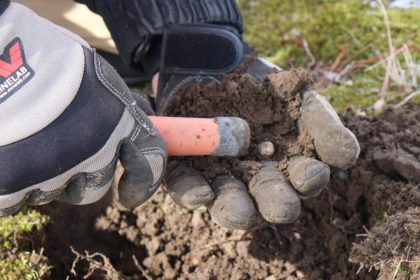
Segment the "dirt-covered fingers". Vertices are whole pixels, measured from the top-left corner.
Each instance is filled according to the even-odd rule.
[[[273,167],[265,167],[258,172],[251,180],[249,184],[249,190],[254,198],[260,213],[265,220],[271,223],[281,224],[294,222],[298,217],[301,210],[301,203],[297,193],[289,183],[286,177],[277,169]]]
[[[240,181],[231,176],[220,176],[214,179],[211,188],[208,183],[198,171],[183,165],[178,165],[169,168],[166,177],[168,192],[173,200],[179,205],[189,210],[193,210],[203,206],[207,206],[213,221],[224,228],[245,230],[253,227],[262,221],[255,206],[246,186]]]
[[[167,189],[169,194],[175,203],[189,210],[193,210],[210,203],[214,198],[214,194],[210,186],[197,170],[188,167],[184,165],[178,165],[169,169],[166,176]]]
[[[209,206],[209,211],[213,221],[224,228],[246,230],[252,228],[262,222],[262,219],[255,206],[246,186],[239,180],[231,176],[218,176],[213,182],[212,186],[216,196],[212,203]]]
[[[354,164],[358,157],[360,152],[360,146],[354,134],[343,125],[338,115],[325,98],[312,91],[307,91],[303,97],[303,102],[301,106],[301,116],[299,122],[299,127],[301,131],[306,131],[313,138],[317,153],[322,161],[332,166],[343,169],[347,169]]]
[[[305,198],[314,197],[321,193],[323,189],[327,186],[330,178],[330,170],[328,166],[322,162],[311,158],[301,157],[295,157],[290,160],[288,166],[289,179],[291,183],[300,196]]]

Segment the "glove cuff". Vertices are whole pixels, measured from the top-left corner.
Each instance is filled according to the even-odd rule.
[[[151,0],[125,0],[127,1],[113,0],[102,1],[94,0],[77,0],[86,4],[94,11],[102,15],[111,33],[124,60],[130,63],[138,63],[149,54],[149,50],[156,49],[156,45],[160,44],[160,38],[164,31],[164,29],[173,25],[184,24],[209,23],[219,24],[231,26],[236,29],[238,33],[243,33],[243,23],[241,14],[235,0],[196,0],[192,1],[188,0],[177,0],[173,1],[161,0],[149,1]]]

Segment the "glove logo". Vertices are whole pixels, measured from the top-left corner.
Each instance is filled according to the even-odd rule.
[[[22,42],[20,38],[15,38],[5,48],[3,53],[0,57],[0,104],[3,102],[29,81],[34,75],[33,69],[28,65],[26,61]]]

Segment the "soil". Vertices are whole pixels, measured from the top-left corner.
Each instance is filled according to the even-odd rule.
[[[379,263],[393,262],[397,259],[412,261],[420,256],[419,239],[419,224],[420,186],[416,174],[420,158],[420,110],[411,107],[396,111],[388,111],[378,117],[364,117],[348,112],[343,118],[348,127],[354,131],[360,142],[362,150],[358,163],[349,171],[332,170],[332,176],[329,186],[319,197],[303,201],[301,217],[291,225],[269,225],[247,232],[226,230],[213,224],[205,208],[192,212],[178,207],[162,189],[146,204],[131,212],[124,209],[116,202],[112,202],[111,195],[96,205],[81,207],[73,207],[57,203],[41,207],[41,211],[52,216],[52,223],[46,228],[45,252],[54,266],[52,279],[64,279],[70,272],[75,255],[70,251],[69,245],[82,254],[86,250],[91,253],[98,252],[108,257],[120,278],[131,279],[362,279],[377,279],[378,271],[369,267]],[[253,144],[269,140],[276,144],[276,160],[291,156],[287,145],[299,142],[296,128],[291,125],[287,133],[292,133],[291,142],[276,142],[276,138],[266,133],[275,127],[280,135],[286,126],[279,123],[280,119],[270,105],[265,108],[248,107],[249,119],[254,132]],[[230,85],[234,92],[266,92],[252,101],[258,104],[272,104],[267,101],[274,98],[268,87],[261,87],[244,77],[239,83]],[[238,105],[241,95],[223,111],[216,101],[202,104],[200,116],[235,114],[246,104]],[[82,278],[88,271],[88,261],[82,261],[76,267],[76,278]],[[221,170],[207,173],[209,179],[225,170],[232,163],[217,162]],[[191,162],[196,167],[201,167],[197,162],[204,161],[202,171],[215,159],[206,158]],[[99,270],[90,278],[103,279],[107,273]],[[416,279],[416,268],[404,276]],[[395,245],[395,250],[388,250],[388,241]],[[252,152],[250,158],[261,160],[256,153]],[[291,117],[290,123],[294,124],[293,114],[287,113],[286,118]],[[278,120],[270,123],[266,115]],[[299,154],[311,149],[300,148]],[[219,92],[219,85],[214,88],[215,92]],[[135,265],[133,254],[139,262]]]
[[[170,166],[181,162],[195,168],[201,172],[210,183],[214,178],[220,175],[234,175],[238,178],[243,178],[247,184],[255,171],[259,169],[258,161],[273,161],[278,162],[284,171],[287,166],[287,160],[291,157],[300,155],[311,156],[315,153],[311,138],[304,132],[300,132],[297,126],[297,121],[300,116],[300,107],[302,100],[300,93],[311,84],[311,75],[301,67],[290,71],[270,74],[262,84],[253,77],[241,75],[233,75],[227,76],[220,82],[200,83],[194,82],[192,86],[183,88],[171,102],[165,111],[165,115],[189,117],[216,117],[221,116],[240,117],[247,121],[251,129],[251,142],[250,149],[245,157],[232,159],[209,157],[196,157],[184,159],[171,159]],[[274,146],[275,153],[271,156],[265,156],[260,154],[259,144],[270,141]]]
[[[363,264],[368,267],[374,266],[381,271],[381,276],[385,279],[390,279],[397,269],[403,268],[413,272],[413,279],[416,270],[416,277],[420,277],[419,271],[420,261],[420,207],[416,208],[411,208],[406,211],[399,212],[386,219],[385,223],[380,223],[367,232],[366,239],[359,244],[353,246],[350,258],[352,262]]]
[[[350,257],[351,261],[358,263],[367,267],[373,266],[381,270],[381,279],[391,279],[396,271],[405,272],[399,266],[404,265],[410,273],[405,278],[420,279],[420,110],[403,109],[398,111],[389,110],[385,112],[378,118],[354,120],[349,121],[349,127],[356,131],[358,138],[361,142],[365,160],[360,160],[354,177],[359,178],[355,183],[363,185],[366,193],[364,198],[369,215],[366,225],[370,230],[365,231],[365,235],[356,239],[358,244],[354,245]]]

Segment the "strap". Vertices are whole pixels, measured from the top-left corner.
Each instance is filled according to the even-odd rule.
[[[187,77],[218,77],[232,72],[244,61],[244,57],[248,50],[238,35],[231,31],[228,27],[224,27],[219,25],[201,24],[197,25],[179,25],[173,26],[167,29],[164,34],[163,39],[161,63],[159,68],[160,74],[159,86],[157,100],[158,107],[160,107],[171,94],[171,88],[176,86]]]
[[[87,4],[91,9],[103,17],[111,33],[124,60],[130,63],[141,61],[149,54],[149,50],[157,49],[155,44],[159,44],[161,36],[166,28],[174,25],[183,24],[212,23],[231,26],[239,33],[243,33],[243,21],[236,0],[154,0],[78,0],[76,1]]]

